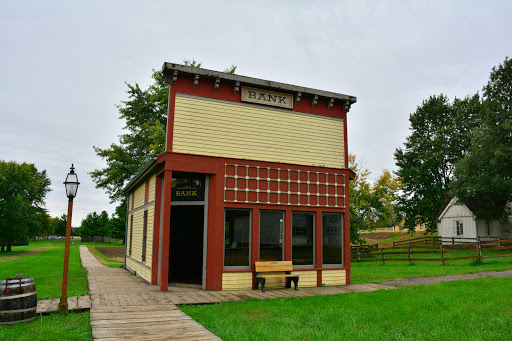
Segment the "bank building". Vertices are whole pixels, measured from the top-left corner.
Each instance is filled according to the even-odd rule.
[[[195,284],[207,290],[250,290],[256,286],[255,261],[293,261],[293,273],[300,276],[299,287],[350,284],[350,245],[349,180],[355,176],[348,166],[347,131],[347,113],[356,100],[353,96],[165,62],[162,71],[169,86],[166,151],[149,161],[124,189],[128,199],[125,268],[165,292],[171,283]],[[266,289],[285,287],[285,278],[268,278]]]

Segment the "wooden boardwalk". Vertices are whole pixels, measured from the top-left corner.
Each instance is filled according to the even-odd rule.
[[[160,292],[158,287],[146,283],[123,269],[106,267],[95,258],[85,246],[80,246],[80,253],[82,264],[88,271],[88,281],[91,300],[91,308],[90,312],[93,340],[218,340],[220,339],[180,310],[176,304],[203,304],[247,300],[252,299],[268,299],[325,295],[354,292],[366,292],[384,289],[394,289],[394,286],[378,284],[359,284],[344,286],[302,288],[298,291],[291,289],[273,289],[263,293],[259,290],[237,291],[207,291],[193,285],[169,285],[169,292]]]

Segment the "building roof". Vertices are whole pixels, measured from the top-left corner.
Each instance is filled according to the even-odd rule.
[[[349,108],[350,105],[357,102],[357,98],[349,95],[314,89],[266,80],[233,74],[222,72],[201,68],[166,62],[162,67],[162,72],[166,78],[166,81],[174,83],[181,73],[202,77],[218,79],[221,81],[226,80],[235,83],[239,82],[240,85],[253,86],[261,88],[291,92],[296,94],[315,96],[329,100],[332,99],[346,102]]]
[[[139,182],[142,179],[152,172],[152,170],[156,167],[158,158],[154,157],[149,160],[146,164],[128,183],[124,188],[122,191],[126,194],[132,191],[134,188]]]

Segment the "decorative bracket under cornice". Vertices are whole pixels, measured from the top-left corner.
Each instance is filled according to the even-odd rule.
[[[318,95],[315,95],[312,102],[312,107],[316,107],[316,106],[318,99]]]
[[[240,82],[236,82],[234,88],[234,94],[237,94],[239,92],[240,86]]]
[[[215,91],[217,91],[219,87],[220,83],[220,78],[217,77],[215,81],[214,90]]]
[[[301,94],[302,96],[301,92],[298,92],[296,95],[295,104],[298,104],[299,103],[301,99]]]
[[[196,74],[194,80],[194,82],[193,87],[196,88],[197,88],[199,80],[199,76],[200,75]]]
[[[328,107],[329,110],[333,107],[334,103],[334,98],[331,98],[329,102]]]
[[[352,104],[348,101],[345,101],[343,107],[344,112],[347,113],[349,112],[351,105]]]
[[[178,71],[174,71],[172,78],[172,84],[176,84],[178,73]]]

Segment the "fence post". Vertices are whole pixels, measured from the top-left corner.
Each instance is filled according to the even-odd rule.
[[[444,265],[444,252],[443,245],[441,242],[440,246],[441,260],[443,267]]]
[[[452,237],[452,245],[454,245],[454,237]]]
[[[423,244],[426,245],[426,236],[424,236],[423,239]]]
[[[410,244],[410,240],[408,240],[408,257],[409,263],[411,266],[411,251]]]
[[[476,245],[477,251],[477,256],[480,263],[481,261],[481,252],[480,245],[480,241],[478,238]]]
[[[498,247],[500,250],[502,246],[501,243],[501,236],[498,236]]]
[[[394,248],[394,241],[392,241],[392,248]]]
[[[381,248],[382,252],[382,257],[383,265],[385,265],[385,261],[384,248]]]
[[[357,252],[358,264],[360,264],[360,251],[358,248]]]

